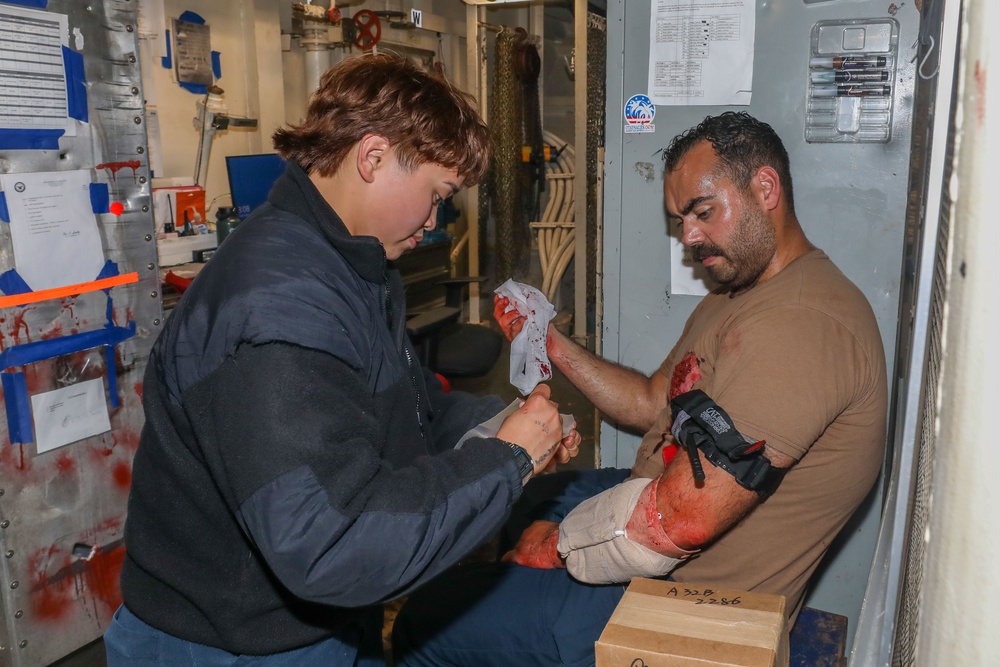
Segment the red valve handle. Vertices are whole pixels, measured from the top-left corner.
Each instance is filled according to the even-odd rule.
[[[360,48],[364,50],[370,50],[377,44],[381,36],[381,23],[377,14],[370,10],[362,9],[355,13],[353,20],[358,28],[358,34],[355,40],[355,44]]]

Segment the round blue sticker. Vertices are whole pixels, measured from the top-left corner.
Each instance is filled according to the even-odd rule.
[[[648,96],[643,94],[637,94],[630,97],[625,104],[624,109],[624,115],[626,122],[625,132],[651,132],[655,130],[653,122],[655,115],[655,106]]]

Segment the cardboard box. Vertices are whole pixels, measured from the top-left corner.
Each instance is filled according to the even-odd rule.
[[[597,667],[699,667],[722,666],[757,667],[787,667],[789,659],[787,622],[784,596],[744,592],[695,584],[636,578],[630,584],[595,646]]]

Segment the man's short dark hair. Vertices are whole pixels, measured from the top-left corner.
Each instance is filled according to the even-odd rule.
[[[699,124],[674,138],[664,153],[664,163],[668,172],[675,170],[683,157],[693,146],[703,140],[711,144],[723,168],[735,184],[742,188],[747,188],[758,169],[764,166],[771,166],[778,174],[790,212],[794,213],[794,202],[788,154],[781,140],[771,126],[755,118],[746,112],[726,112],[716,116],[708,116]]]

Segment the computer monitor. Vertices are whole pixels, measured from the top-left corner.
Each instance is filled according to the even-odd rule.
[[[253,210],[266,201],[268,193],[276,180],[285,172],[285,162],[278,154],[254,154],[226,156],[226,165],[233,205],[241,221],[248,217]]]

